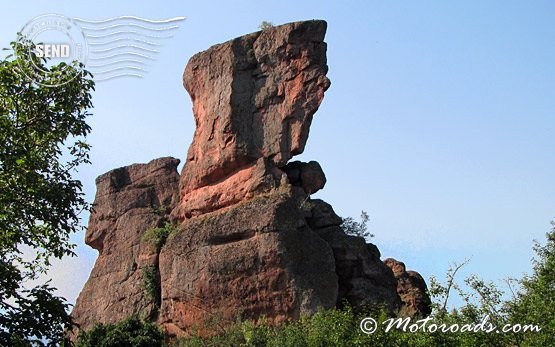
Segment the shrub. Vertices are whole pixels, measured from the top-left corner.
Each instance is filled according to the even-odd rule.
[[[151,242],[155,245],[157,252],[159,252],[167,240],[167,239],[172,233],[176,231],[176,226],[166,221],[162,227],[151,228],[145,231],[141,239],[145,242]]]
[[[75,345],[77,347],[152,347],[163,346],[164,340],[164,334],[156,324],[141,320],[137,316],[133,316],[117,324],[97,324],[88,332],[81,333]]]
[[[146,266],[141,270],[142,280],[141,286],[144,291],[146,295],[145,296],[156,301],[159,296],[159,275],[156,267],[152,265]]]
[[[543,246],[535,241],[534,247],[537,257],[534,261],[533,274],[515,282],[520,286],[520,290],[515,295],[514,300],[508,302],[507,307],[510,321],[514,323],[527,324],[531,323],[539,325],[542,329],[541,332],[530,334],[519,334],[519,344],[522,346],[547,346],[554,345],[555,340],[555,238],[555,222],[551,222],[552,226],[551,231],[547,233],[547,243]]]
[[[262,21],[260,25],[259,24],[259,29],[262,30],[266,30],[273,27],[274,26],[272,22],[266,21]]]

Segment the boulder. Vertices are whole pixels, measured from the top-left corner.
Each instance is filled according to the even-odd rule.
[[[290,183],[295,186],[301,187],[306,194],[310,195],[315,193],[324,187],[326,182],[326,177],[319,163],[315,161],[311,161],[307,163],[296,161],[292,161],[281,169],[286,173]]]
[[[342,219],[336,215],[331,206],[322,200],[315,199],[310,201],[311,217],[308,218],[308,224],[316,233],[326,241],[333,251],[338,282],[338,290],[337,305],[341,306],[346,303],[355,307],[381,305],[387,308],[392,313],[398,311],[401,307],[402,302],[396,292],[397,282],[390,268],[385,265],[380,259],[380,253],[375,245],[366,243],[364,238],[346,234],[341,227]]]

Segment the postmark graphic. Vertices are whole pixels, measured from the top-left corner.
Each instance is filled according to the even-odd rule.
[[[43,86],[55,87],[69,82],[83,72],[78,63],[86,64],[87,60],[88,50],[87,41],[82,30],[73,19],[66,16],[55,14],[45,14],[32,19],[22,28],[21,33],[24,38],[33,44],[26,47],[26,51],[18,52],[28,58],[34,55],[42,60],[42,58],[46,58],[46,65],[40,64],[34,59],[30,59],[31,66],[20,66],[20,71],[30,79]],[[61,69],[68,73],[59,75],[65,77],[62,79],[53,79],[49,78],[50,67],[63,62],[67,65],[62,65]]]
[[[34,52],[37,57],[49,58],[49,64],[54,65],[63,62],[68,64],[67,68],[73,68],[72,72],[65,81],[59,81],[58,85],[68,82],[83,71],[76,66],[75,62],[81,62],[88,71],[92,73],[96,82],[125,77],[141,78],[146,74],[148,65],[155,61],[165,40],[173,38],[173,32],[179,28],[179,22],[183,21],[186,17],[177,17],[161,20],[154,20],[131,16],[123,16],[99,20],[89,20],[81,18],[73,18],[56,14],[48,14],[34,18],[25,25],[21,32],[26,39],[32,41]],[[47,82],[47,70],[35,65],[31,73],[27,72],[26,76],[43,85],[56,86]]]
[[[75,17],[75,21],[79,24],[87,39],[89,47],[89,56],[87,68],[95,77],[95,81],[100,81],[123,77],[130,77],[141,78],[146,74],[148,65],[154,61],[165,41],[172,38],[174,33],[179,27],[179,22],[183,21],[186,17],[177,17],[161,20],[154,20],[131,16],[122,16],[103,20],[87,20]]]

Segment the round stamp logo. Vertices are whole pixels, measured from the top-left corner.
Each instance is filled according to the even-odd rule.
[[[86,62],[88,50],[86,38],[83,32],[73,19],[66,16],[55,14],[45,14],[32,19],[22,28],[21,33],[24,40],[28,40],[30,44],[24,46],[25,50],[15,53],[25,60],[25,64],[20,64],[21,72],[39,85],[53,87],[62,85],[69,82],[84,72],[82,67]],[[51,69],[54,65],[58,66],[55,76]]]

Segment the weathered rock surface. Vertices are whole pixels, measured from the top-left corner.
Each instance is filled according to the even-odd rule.
[[[429,296],[427,293],[427,286],[424,280],[420,274],[414,271],[406,271],[405,264],[392,258],[388,258],[384,262],[387,266],[391,268],[397,282],[397,292],[403,304],[400,314],[406,316],[428,316],[431,312],[431,301]]]
[[[323,41],[326,29],[326,21],[304,21],[278,26],[238,38],[213,47],[192,57],[184,72],[184,85],[192,98],[195,121],[197,126],[181,178],[181,204],[175,216],[182,219],[212,211],[238,202],[275,187],[274,181],[280,182],[280,172],[273,171],[270,167],[283,167],[292,156],[303,152],[307,140],[312,117],[318,108],[330,83],[326,75],[328,68],[326,64],[326,45]],[[266,158],[265,164],[259,162],[259,158]]]
[[[376,304],[385,304],[392,313],[401,307],[401,301],[396,292],[397,284],[392,272],[380,259],[380,253],[375,245],[366,243],[362,237],[347,235],[340,226],[343,219],[336,215],[331,206],[323,201],[317,199],[311,201],[311,214],[308,220],[310,227],[327,242],[333,251],[338,279],[338,290],[337,305],[341,306],[345,301],[354,306],[364,306]]]
[[[160,158],[145,164],[138,164],[113,170],[96,178],[97,192],[85,239],[86,243],[100,252],[89,278],[79,296],[72,313],[74,319],[85,331],[97,322],[108,323],[117,322],[133,314],[139,314],[156,319],[157,305],[156,300],[145,295],[143,287],[145,270],[158,267],[158,255],[151,243],[141,241],[142,236],[146,230],[160,226],[165,222],[166,216],[176,204],[178,200],[178,188],[179,176],[177,171],[178,159],[172,158]]]
[[[285,171],[291,185],[301,187],[306,194],[313,194],[324,187],[326,182],[326,177],[319,163],[315,161],[311,161],[307,163],[296,161],[289,163],[281,169]]]
[[[275,323],[315,312],[318,307],[329,308],[334,307],[337,299],[338,284],[333,253],[330,247],[308,226],[300,205],[305,196],[295,196],[292,189],[264,194],[219,213],[211,213],[188,220],[180,226],[184,229],[170,238],[160,254],[160,273],[162,288],[162,302],[160,322],[171,335],[181,335],[211,315],[217,315],[225,321],[233,321],[239,313],[248,318],[257,318],[263,315]]]
[[[241,37],[213,47],[192,57],[184,72],[184,84],[192,99],[196,130],[181,176],[177,172],[178,159],[164,158],[111,171],[97,178],[97,195],[85,242],[100,252],[97,261],[71,315],[85,331],[96,323],[114,323],[134,314],[159,322],[169,336],[185,335],[214,315],[230,321],[238,315],[255,319],[263,315],[275,323],[315,312],[318,307],[331,308],[347,302],[355,306],[381,304],[393,311],[421,314],[429,312],[425,283],[417,273],[406,271],[393,261],[381,262],[378,248],[362,238],[348,235],[341,228],[342,220],[326,202],[309,198],[326,184],[325,174],[317,162],[287,162],[304,149],[313,115],[318,108],[330,83],[326,76],[326,45],[323,40],[327,24],[322,21],[308,21],[283,25]]]

